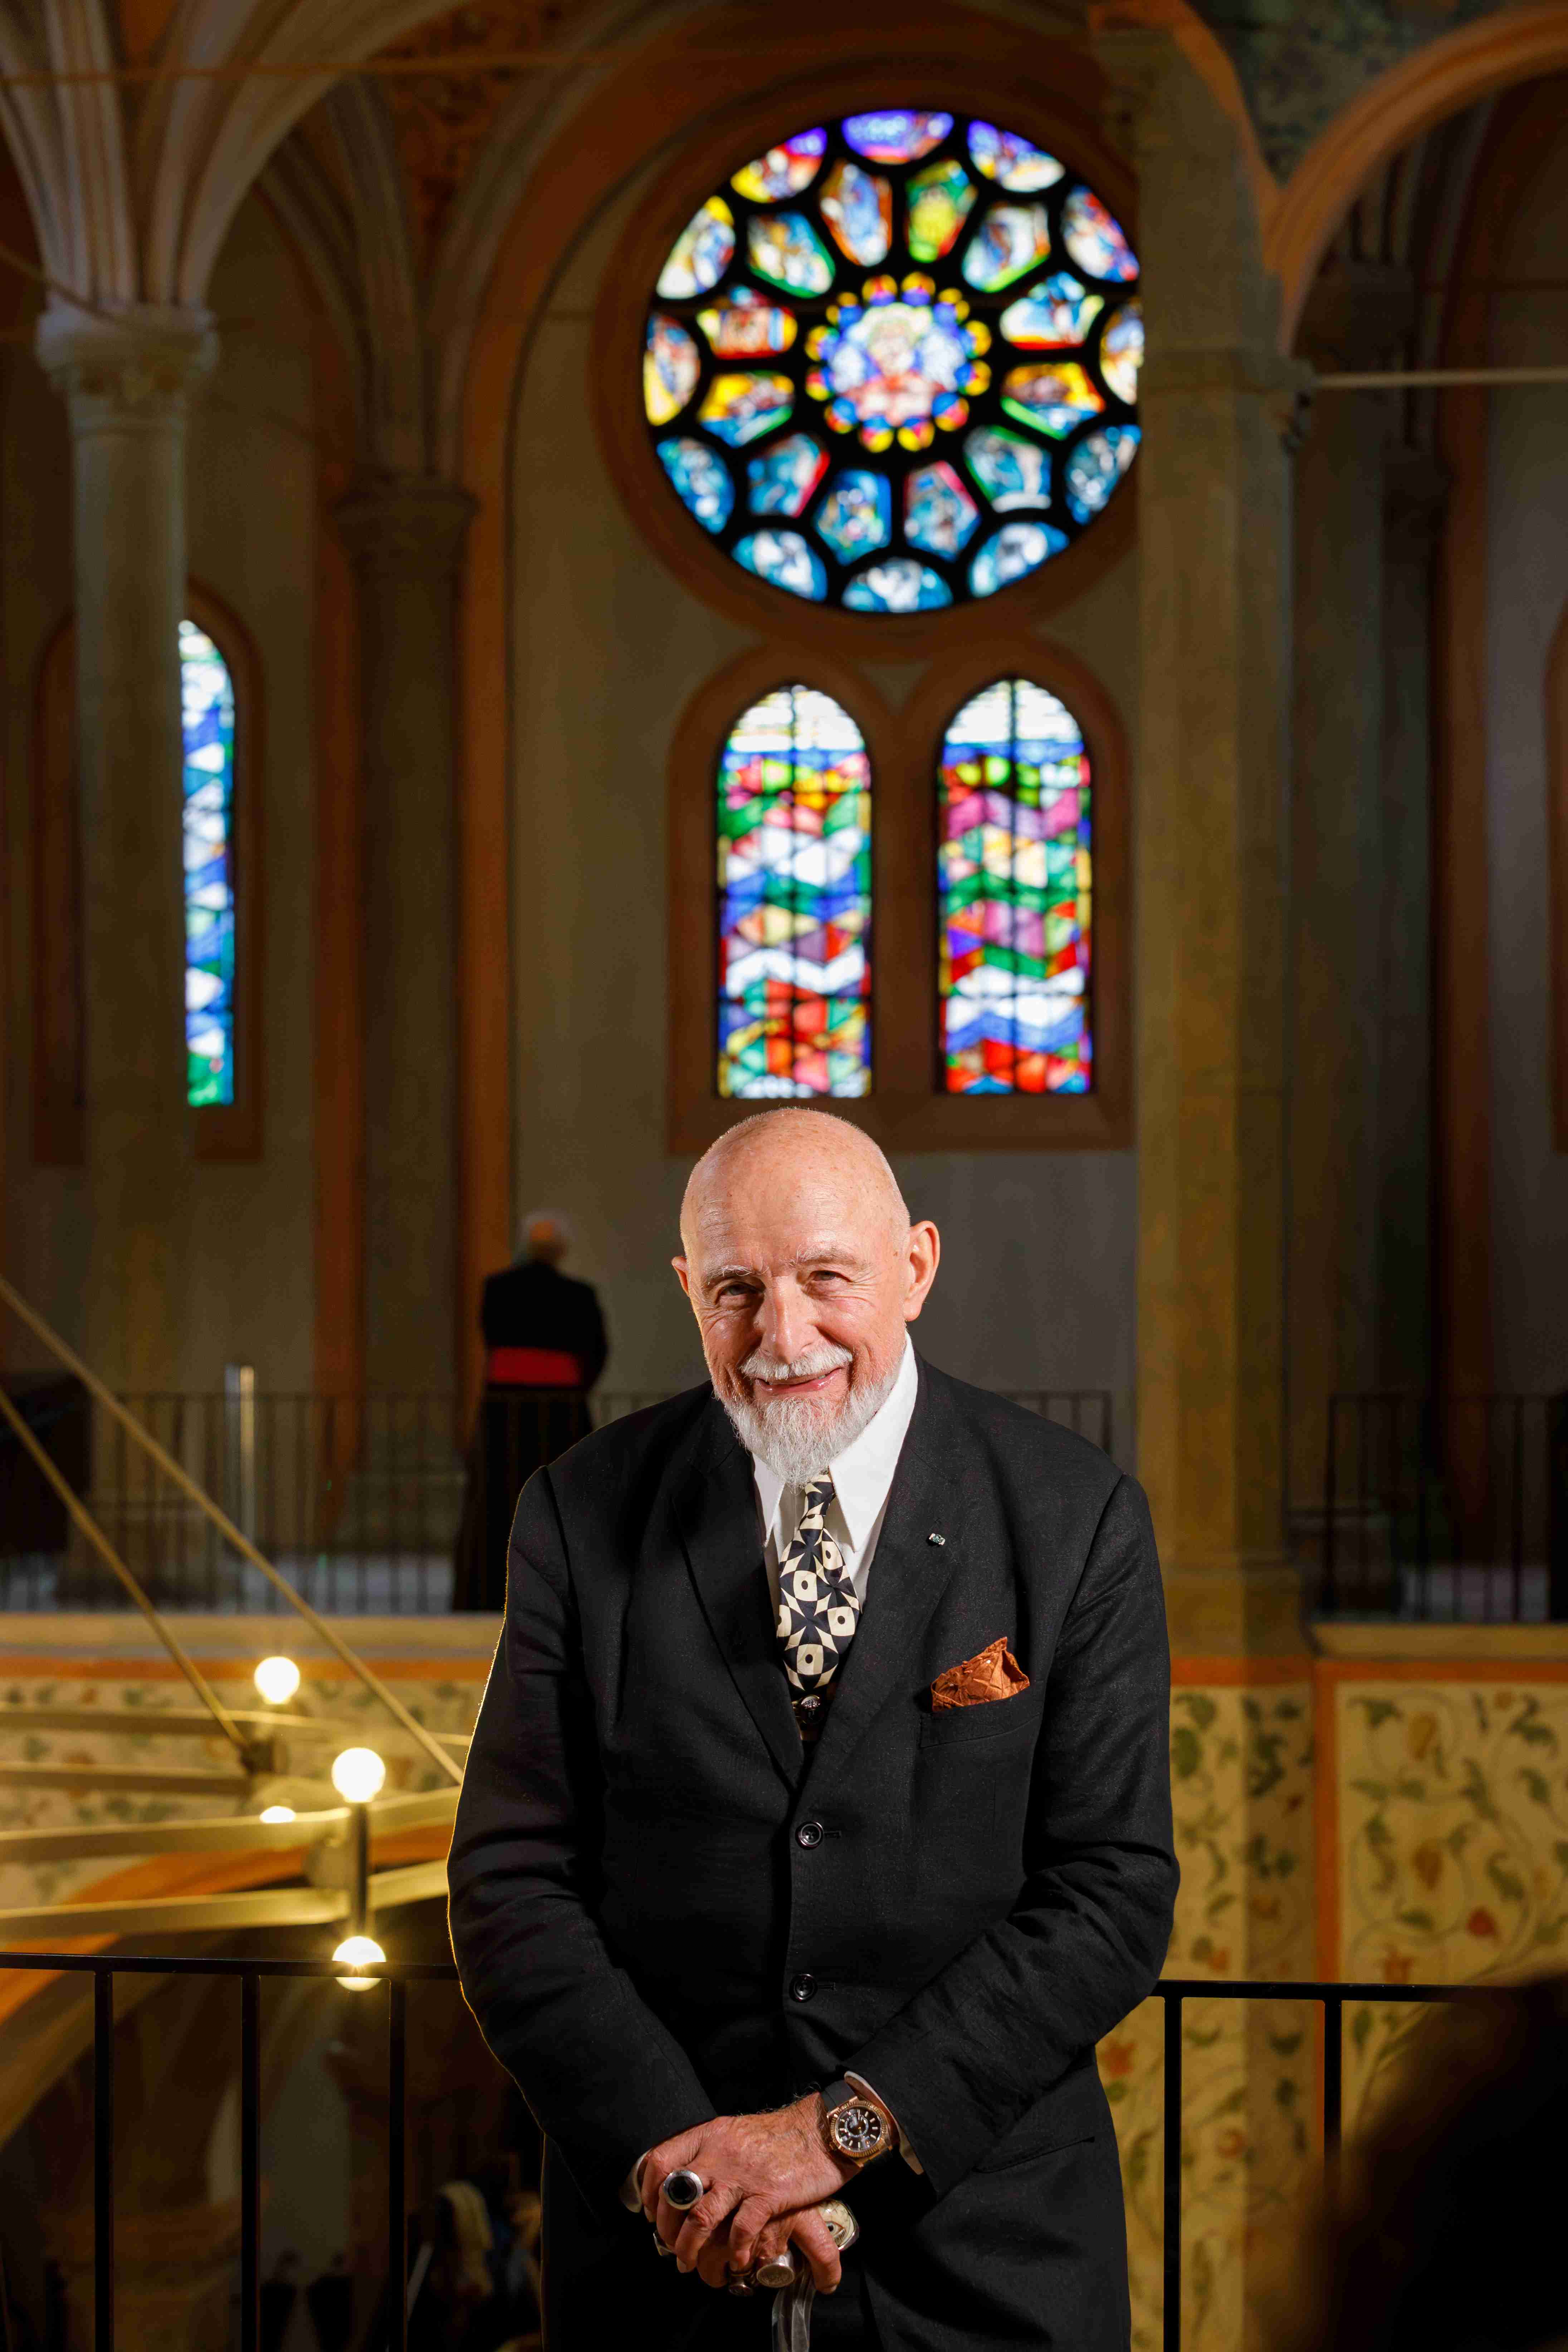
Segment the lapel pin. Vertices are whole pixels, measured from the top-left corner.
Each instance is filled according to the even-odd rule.
[[[945,1538],[938,1532],[932,1531],[928,1534],[928,1545],[942,1547],[945,1547]]]

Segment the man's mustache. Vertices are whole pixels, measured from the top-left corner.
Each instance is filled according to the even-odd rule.
[[[763,1349],[755,1350],[739,1367],[742,1376],[767,1386],[820,1377],[853,1361],[851,1349],[824,1341],[792,1360],[781,1360]]]

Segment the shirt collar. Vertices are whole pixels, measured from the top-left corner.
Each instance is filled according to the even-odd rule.
[[[886,1503],[918,1394],[918,1363],[909,1335],[894,1383],[871,1421],[849,1446],[829,1463],[837,1505],[853,1551],[861,1550]],[[753,1477],[765,1530],[774,1527],[786,1482],[767,1464],[752,1454]]]

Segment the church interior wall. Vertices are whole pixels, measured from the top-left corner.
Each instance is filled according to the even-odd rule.
[[[516,1074],[515,1212],[546,1202],[574,1216],[581,1237],[573,1269],[602,1285],[613,1346],[606,1391],[662,1390],[701,1375],[694,1328],[668,1268],[689,1158],[666,1143],[667,896],[665,818],[668,747],[684,708],[700,688],[755,640],[710,606],[651,555],[614,488],[595,436],[589,395],[593,322],[604,279],[647,184],[640,179],[598,214],[545,304],[521,373],[513,446],[512,509],[514,1055]],[[949,1257],[916,1337],[935,1360],[959,1375],[998,1386],[1110,1389],[1119,1454],[1131,1460],[1136,1172],[1132,1152],[906,1152],[895,1163],[914,1214],[932,1216],[948,1235]],[[1136,677],[1137,558],[1128,555],[1040,630],[1094,670],[1132,730]],[[865,676],[895,708],[927,673],[923,665],[861,664]]]

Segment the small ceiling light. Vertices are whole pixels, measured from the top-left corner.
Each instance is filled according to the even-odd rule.
[[[346,1803],[369,1804],[384,1786],[386,1769],[384,1760],[375,1751],[367,1748],[353,1748],[341,1752],[333,1761],[331,1776],[334,1788]]]
[[[285,1804],[271,1804],[263,1809],[259,1816],[262,1822],[276,1823],[293,1822],[297,1816],[294,1809]]]
[[[282,1706],[291,1699],[299,1690],[301,1679],[300,1669],[292,1659],[281,1654],[263,1658],[255,1668],[253,1678],[258,1693],[268,1705]]]
[[[352,1966],[384,1962],[386,1955],[379,1945],[368,1936],[357,1935],[344,1939],[332,1953],[332,1961]],[[357,1991],[373,1989],[378,1979],[354,1975],[342,1975],[336,1979],[344,1989]]]

